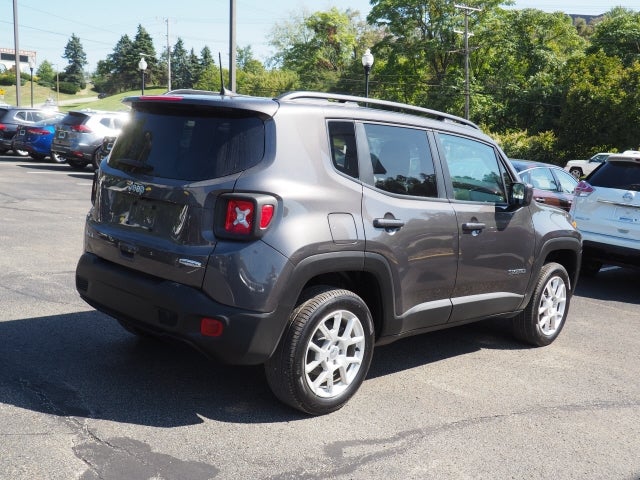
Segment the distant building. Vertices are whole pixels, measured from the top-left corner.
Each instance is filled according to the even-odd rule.
[[[15,49],[11,48],[0,48],[0,71],[9,70],[15,66]],[[36,51],[20,50],[20,71],[29,73],[29,59],[33,60],[34,64],[36,63]]]

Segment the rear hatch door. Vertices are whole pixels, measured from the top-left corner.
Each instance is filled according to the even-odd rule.
[[[214,233],[214,215],[216,199],[223,193],[232,192],[236,181],[243,171],[262,162],[265,151],[265,124],[270,117],[266,113],[249,109],[223,107],[210,99],[199,101],[186,98],[171,100],[159,97],[155,100],[142,98],[133,103],[134,110],[130,121],[116,141],[108,160],[97,174],[94,205],[87,223],[86,248],[90,251],[107,260],[162,278],[197,287],[202,285],[208,259],[217,242]]]

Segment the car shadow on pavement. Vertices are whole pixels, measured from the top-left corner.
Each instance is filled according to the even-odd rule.
[[[167,428],[202,423],[201,417],[236,423],[286,422],[309,417],[281,404],[269,390],[262,366],[228,366],[206,358],[188,346],[164,340],[138,338],[125,331],[112,319],[96,311],[0,322],[0,337],[4,340],[0,352],[0,403],[47,414],[65,417],[82,417]],[[409,338],[380,348],[371,367],[369,378],[373,378],[486,348],[523,348],[520,344],[483,323]]]
[[[635,269],[613,267],[605,266],[596,276],[580,276],[577,284],[576,293],[577,296],[603,300],[617,301],[632,304],[640,304],[640,298],[638,295],[638,283],[640,280],[640,271]]]

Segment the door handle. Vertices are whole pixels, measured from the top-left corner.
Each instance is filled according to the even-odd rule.
[[[540,203],[545,203],[545,201],[544,197],[536,197],[535,200],[536,201]]]
[[[464,232],[469,232],[474,236],[475,236],[479,235],[484,228],[486,228],[486,224],[485,223],[477,222],[468,222],[462,224],[462,228]]]
[[[375,218],[373,221],[373,225],[375,228],[394,229],[399,229],[403,227],[405,223],[403,220],[396,219],[392,218]]]

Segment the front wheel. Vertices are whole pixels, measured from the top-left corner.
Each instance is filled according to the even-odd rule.
[[[339,409],[355,394],[366,376],[371,362],[374,340],[373,322],[369,309],[362,299],[354,293],[346,290],[321,287],[309,292],[303,292],[303,300],[290,315],[290,324],[274,354],[265,365],[266,377],[273,392],[283,402],[308,414],[319,415],[330,413]]]
[[[566,270],[562,265],[553,262],[545,265],[542,268],[532,296],[525,310],[513,319],[514,336],[524,342],[536,346],[545,346],[550,344],[556,339],[563,327],[568,313],[571,295],[571,288],[569,278]]]

